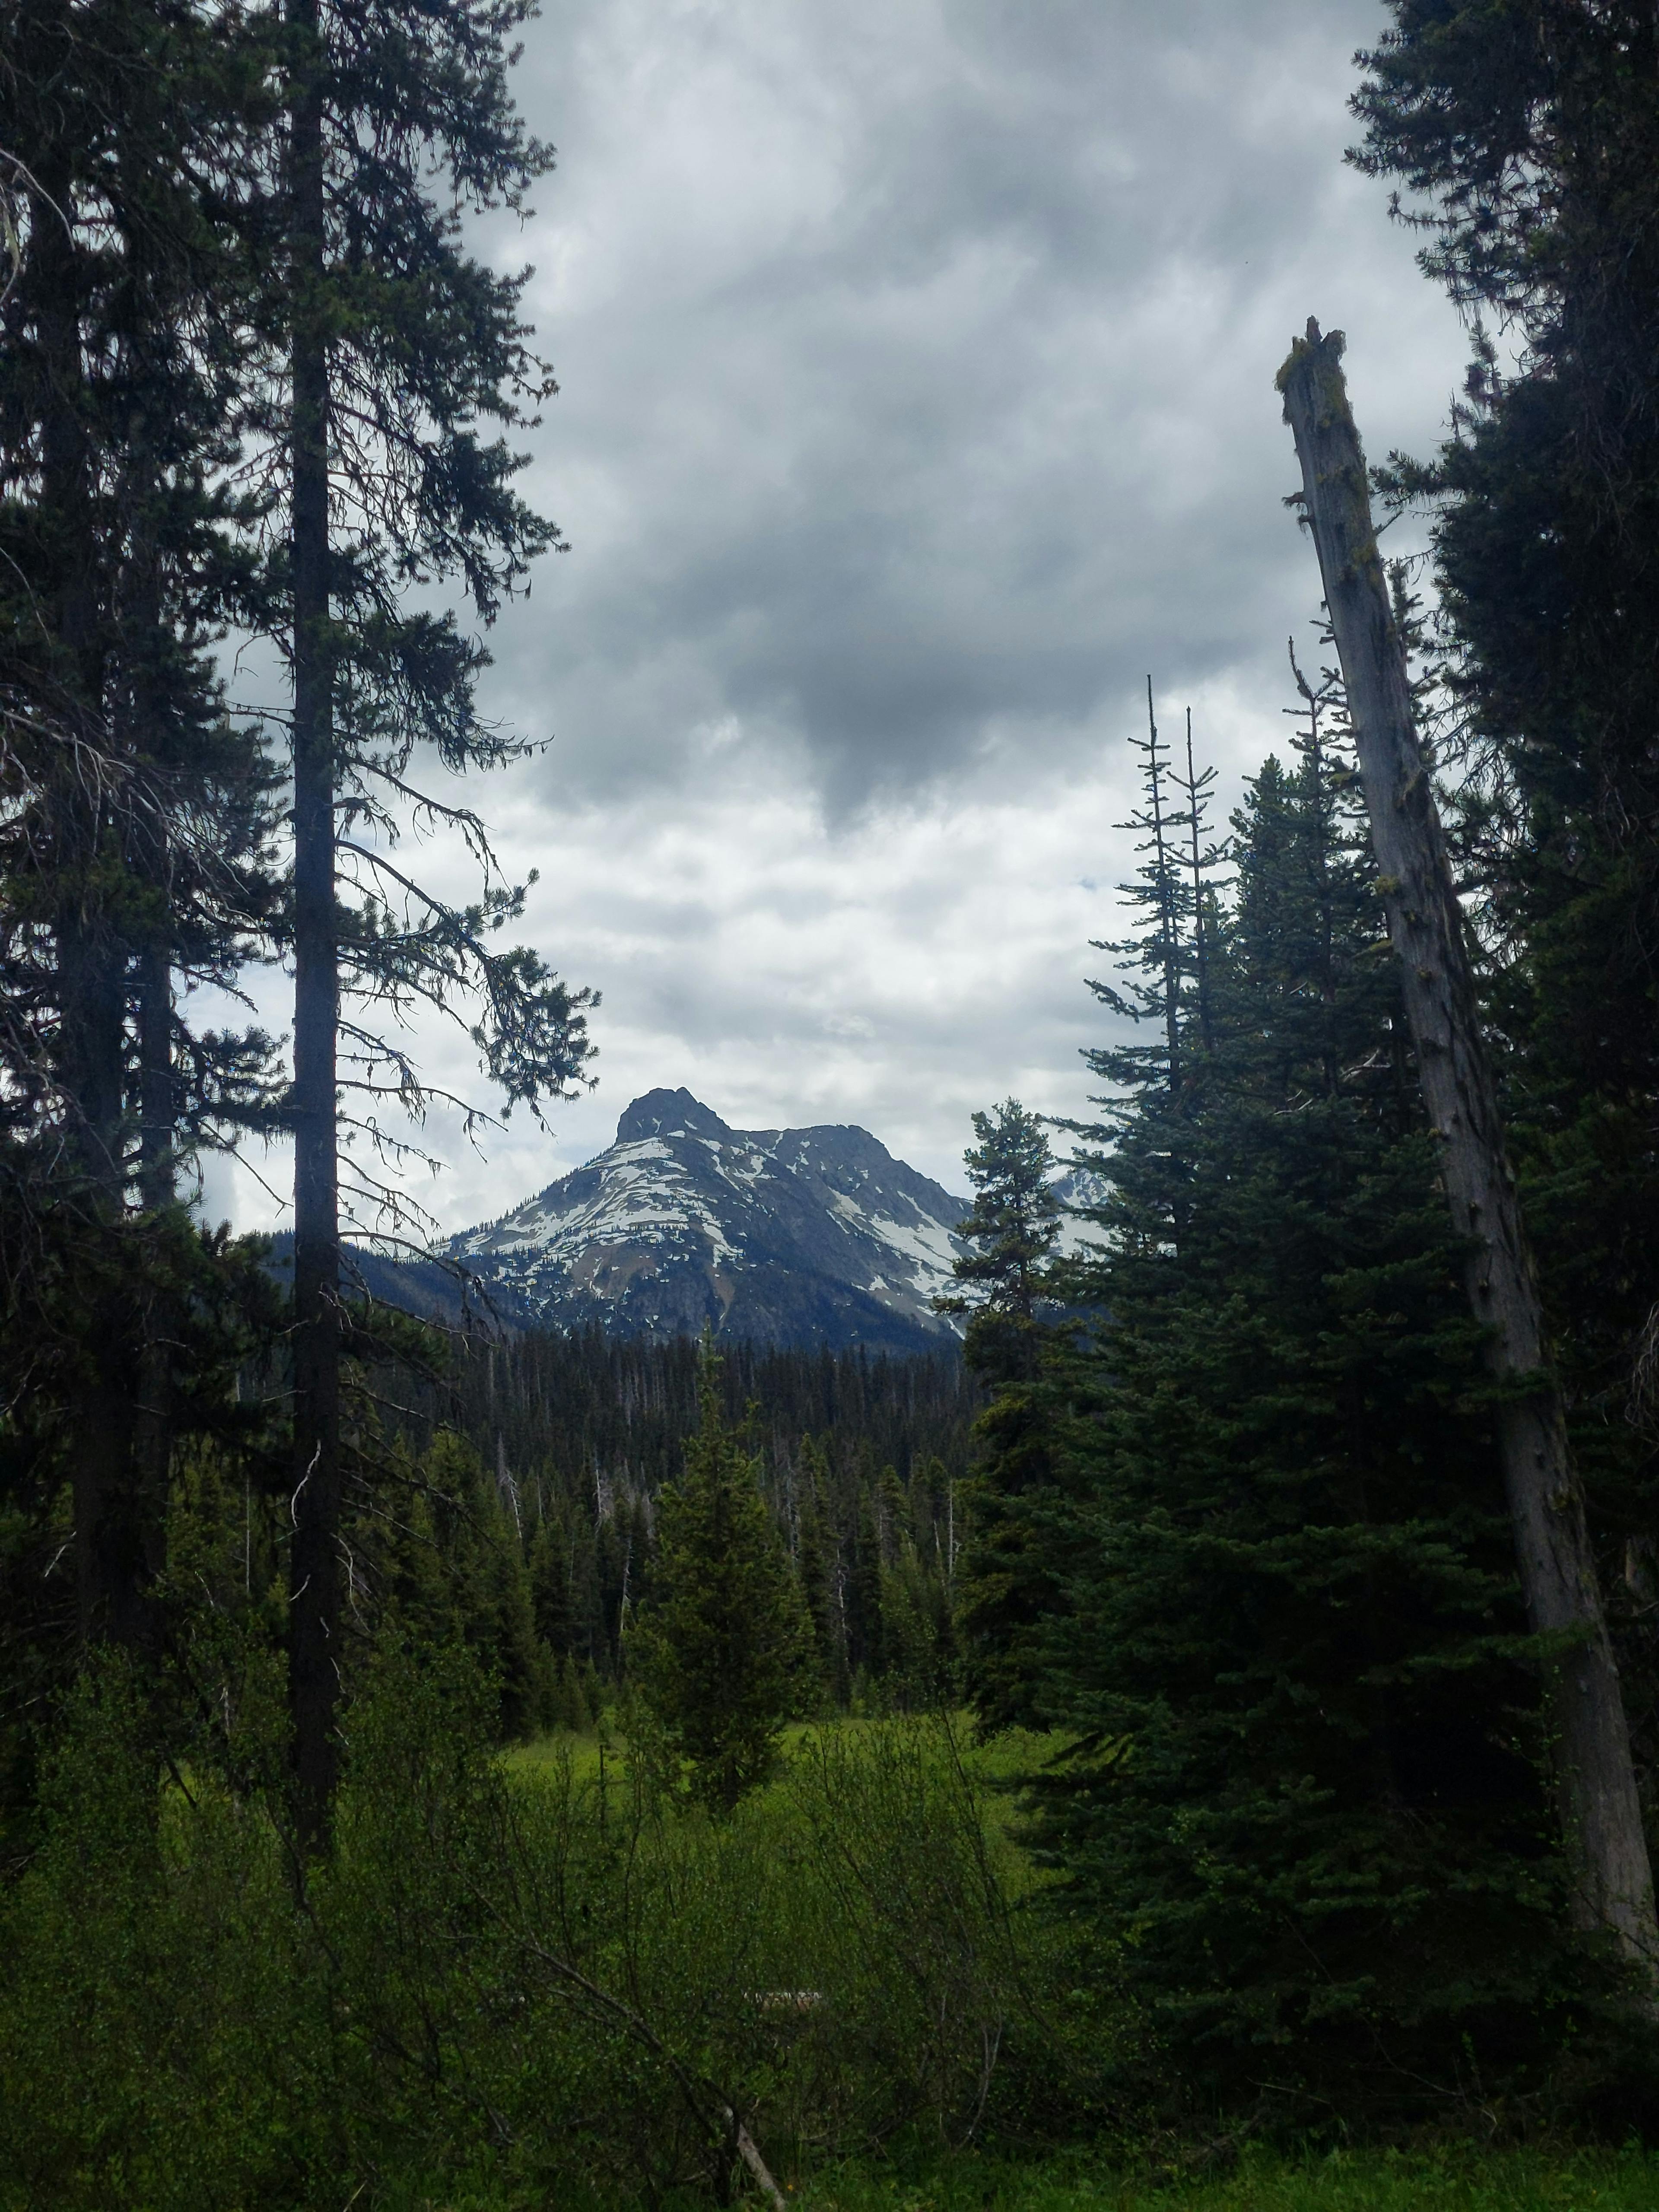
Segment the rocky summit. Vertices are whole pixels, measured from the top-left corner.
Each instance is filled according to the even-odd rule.
[[[508,1310],[563,1328],[596,1323],[615,1333],[665,1338],[702,1330],[769,1342],[912,1351],[952,1341],[952,1324],[933,1311],[931,1299],[951,1284],[952,1262],[964,1248],[953,1232],[969,1206],[894,1157],[864,1129],[840,1125],[765,1131],[734,1130],[687,1090],[653,1090],[627,1107],[611,1147],[498,1220],[454,1237],[448,1249]]]

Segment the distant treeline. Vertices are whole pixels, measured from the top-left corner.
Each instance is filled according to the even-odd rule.
[[[596,1328],[575,1334],[532,1332],[507,1343],[482,1346],[465,1358],[450,1392],[430,1399],[431,1418],[447,1419],[522,1479],[548,1465],[590,1471],[594,1486],[647,1495],[678,1472],[684,1439],[696,1428],[699,1346],[690,1338],[662,1342],[614,1338]],[[954,1352],[913,1357],[738,1343],[720,1346],[719,1387],[727,1420],[752,1419],[770,1465],[786,1466],[803,1435],[824,1437],[837,1468],[856,1459],[892,1465],[907,1485],[917,1460],[939,1457],[958,1476],[966,1469],[969,1428],[984,1395]]]
[[[695,1340],[615,1340],[594,1330],[568,1335],[546,1331],[464,1351],[449,1378],[393,1395],[394,1458],[414,1462],[424,1514],[436,1517],[404,1534],[430,1545],[447,1609],[501,1679],[505,1732],[587,1723],[627,1681],[627,1622],[651,1576],[656,1493],[681,1473],[684,1441],[697,1428],[700,1349]],[[795,1568],[817,1636],[826,1704],[913,1703],[946,1688],[953,1668],[952,1581],[966,1533],[969,1428],[985,1394],[954,1352],[908,1358],[738,1344],[723,1348],[714,1372],[724,1415],[753,1449],[762,1488]],[[364,1570],[368,1601],[383,1602],[405,1577],[390,1558],[378,1577]],[[386,1554],[385,1516],[370,1551]]]

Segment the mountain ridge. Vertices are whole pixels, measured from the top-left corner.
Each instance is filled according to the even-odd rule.
[[[969,1204],[895,1157],[868,1132],[851,1124],[763,1130],[735,1129],[684,1088],[642,1093],[623,1110],[613,1145],[501,1215],[451,1237],[442,1250],[479,1278],[484,1289],[557,1328],[599,1325],[620,1334],[664,1336],[702,1331],[763,1340],[900,1351],[945,1348],[957,1333],[930,1302],[952,1279],[951,1263],[964,1248],[954,1232]]]

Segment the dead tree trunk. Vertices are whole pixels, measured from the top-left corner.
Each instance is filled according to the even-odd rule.
[[[1485,1048],[1460,911],[1426,764],[1418,740],[1405,651],[1393,617],[1372,524],[1365,467],[1340,365],[1344,337],[1310,323],[1277,377],[1304,476],[1304,514],[1312,531],[1346,691],[1383,899],[1430,1122],[1439,1142],[1441,1175],[1459,1234],[1468,1240],[1467,1280],[1473,1311],[1487,1332],[1489,1370],[1510,1388],[1498,1413],[1502,1463],[1524,1596],[1534,1631],[1565,1644],[1550,1668],[1548,1704],[1577,1923],[1610,1934],[1622,1954],[1652,1969],[1658,1958],[1652,1882],[1617,1668],[1609,1643],[1583,1498],[1571,1460],[1559,1391],[1550,1374],[1536,1278],[1506,1150],[1492,1070]]]

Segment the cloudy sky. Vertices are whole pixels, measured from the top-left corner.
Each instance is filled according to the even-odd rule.
[[[1460,328],[1386,214],[1386,192],[1343,166],[1354,52],[1383,27],[1380,0],[548,0],[518,72],[521,106],[560,157],[526,231],[489,231],[483,247],[506,265],[534,263],[526,307],[562,386],[535,436],[528,493],[571,539],[495,629],[489,708],[546,750],[475,792],[514,873],[539,869],[525,932],[569,979],[600,988],[599,1088],[538,1129],[517,1117],[478,1154],[441,1118],[428,1133],[451,1167],[421,1193],[447,1228],[492,1215],[601,1148],[639,1091],[683,1083],[738,1127],[854,1121],[955,1188],[971,1110],[1011,1093],[1056,1114],[1084,1108],[1079,1048],[1099,1036],[1088,940],[1120,933],[1112,888],[1132,862],[1121,832],[1149,671],[1169,729],[1187,708],[1229,799],[1284,729],[1285,643],[1317,610],[1313,553],[1280,502],[1296,474],[1272,374],[1310,313],[1348,332],[1351,388],[1370,452],[1430,446],[1464,359]],[[208,1206],[250,1224],[281,1219],[253,1171],[282,1186],[276,1155],[210,1172]],[[428,1066],[483,1096],[448,1038],[420,1040]],[[465,872],[440,848],[425,865],[459,891]]]

